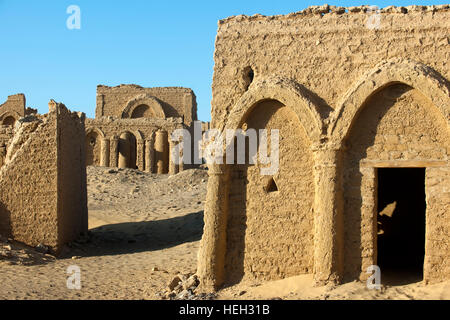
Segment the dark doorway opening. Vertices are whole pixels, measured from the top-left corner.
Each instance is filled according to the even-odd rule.
[[[393,284],[404,284],[423,280],[423,268],[425,249],[425,214],[426,210],[425,193],[425,168],[379,168],[378,173],[378,225],[377,248],[377,263],[380,268],[383,282]]]

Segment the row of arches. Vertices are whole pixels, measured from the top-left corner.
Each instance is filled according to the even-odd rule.
[[[118,161],[118,168],[125,168],[138,169],[136,160],[137,158],[137,140],[135,134],[128,131],[121,133],[118,139],[117,157]],[[105,135],[98,129],[92,129],[87,132],[85,144],[86,146],[86,165],[98,166],[102,165],[102,140],[105,139]]]
[[[102,130],[98,128],[90,128],[87,130],[85,143],[86,149],[86,165],[137,169],[144,171],[161,174],[175,174],[183,170],[185,166],[170,158],[170,150],[176,145],[169,140],[169,132],[160,129],[151,132],[147,132],[145,139],[140,131],[126,131],[106,137]]]
[[[313,273],[317,282],[339,281],[366,277],[365,268],[378,262],[378,219],[380,203],[377,198],[378,172],[383,168],[425,168],[428,177],[434,176],[434,170],[448,170],[450,143],[450,94],[448,81],[429,67],[410,61],[393,60],[380,64],[360,79],[344,98],[341,104],[332,114],[328,126],[321,120],[319,108],[310,97],[308,90],[288,79],[267,79],[253,83],[233,108],[222,129],[235,129],[245,127],[257,129],[280,129],[279,171],[272,177],[262,176],[257,165],[215,165],[210,168],[210,185],[220,186],[208,189],[205,217],[205,231],[202,241],[199,265],[199,272],[205,285],[216,287],[226,283],[236,283],[245,278],[278,279],[304,273]],[[429,234],[438,224],[440,228],[448,228],[447,222],[436,217],[447,209],[445,190],[450,182],[450,173],[441,180],[441,192],[429,197],[433,203],[426,208],[427,234],[421,244],[425,248],[422,263],[423,277],[430,281],[442,278],[442,270],[437,271],[431,260],[438,256],[445,260],[445,253],[437,251]],[[423,188],[428,182],[422,180]],[[269,193],[268,185],[273,187]]]

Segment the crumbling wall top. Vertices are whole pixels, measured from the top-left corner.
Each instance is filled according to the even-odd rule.
[[[140,90],[138,89],[146,90],[151,89],[152,91],[171,92],[180,92],[193,93],[193,90],[191,88],[181,87],[173,86],[175,87],[158,87],[146,88],[139,85],[133,84],[122,84],[115,86],[108,86],[100,84],[98,85],[97,86],[97,92],[100,93],[110,91],[115,91],[119,90],[122,91],[127,89],[134,90]]]
[[[344,15],[373,13],[375,11],[382,14],[406,14],[416,12],[416,13],[450,11],[450,5],[448,4],[424,6],[420,5],[402,6],[390,6],[383,8],[379,8],[375,6],[368,5],[344,7],[325,4],[320,6],[311,6],[303,10],[283,15],[279,15],[267,16],[259,14],[251,15],[253,16],[243,15],[231,16],[221,20],[217,23],[220,25],[232,22],[240,22],[245,20],[250,21],[267,20],[265,21],[276,20],[285,20],[310,16],[323,16],[327,14]]]
[[[214,63],[211,110],[213,128],[224,126],[233,107],[243,95],[259,82],[274,77],[290,79],[309,90],[312,96],[316,96],[326,112],[321,112],[322,119],[327,119],[330,114],[329,110],[338,108],[341,100],[358,79],[381,62],[393,59],[410,59],[428,67],[441,75],[442,79],[450,79],[448,59],[450,39],[448,31],[450,16],[450,5],[431,6],[389,7],[382,9],[377,9],[367,6],[343,8],[325,5],[318,7],[310,7],[300,12],[275,16],[235,16],[220,21],[215,43]]]
[[[130,104],[136,107],[141,103],[149,109],[153,110],[153,103],[158,104],[162,112],[158,112],[159,117],[181,117],[188,126],[192,121],[197,120],[197,110],[196,97],[192,89],[181,87],[158,87],[146,88],[133,84],[122,84],[118,86],[112,87],[101,85],[97,85],[97,95],[96,118],[104,116],[113,116],[118,118],[143,117],[138,111],[137,115],[130,114]],[[149,117],[152,112],[149,112],[145,117]],[[144,97],[145,94],[145,99],[137,99]],[[152,104],[149,107],[148,103]]]
[[[87,118],[86,121],[87,124],[114,124],[126,126],[129,125],[133,125],[164,126],[164,124],[178,124],[183,125],[183,120],[179,117],[173,117],[165,119],[151,118],[147,118],[125,119],[121,119],[111,116],[101,116],[103,117],[93,119],[91,118]]]

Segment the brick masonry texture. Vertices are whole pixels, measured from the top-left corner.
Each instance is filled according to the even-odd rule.
[[[213,165],[208,169],[210,174],[205,212],[205,226],[199,255],[198,272],[205,289],[215,288],[249,279],[273,280],[299,274],[312,273],[317,284],[367,278],[366,268],[377,263],[377,208],[377,169],[387,167],[426,168],[425,189],[427,203],[424,278],[425,282],[435,282],[449,279],[450,247],[449,157],[450,151],[450,69],[448,63],[450,56],[450,10],[448,5],[432,6],[389,7],[373,12],[367,6],[346,8],[325,5],[286,15],[274,16],[235,16],[219,21],[215,45],[211,128],[223,129],[252,128],[280,129],[280,169],[273,177],[261,175],[257,165]],[[272,178],[279,190],[267,193],[267,186]]]
[[[41,116],[28,116],[19,120],[15,127],[15,131],[9,145],[5,162],[0,171],[1,188],[0,193],[0,233],[32,246],[43,245],[48,246],[53,253],[58,254],[62,248],[63,244],[76,239],[80,234],[87,231],[87,215],[86,176],[84,148],[84,114],[71,113],[65,106],[52,101],[49,105],[50,109],[48,114]]]

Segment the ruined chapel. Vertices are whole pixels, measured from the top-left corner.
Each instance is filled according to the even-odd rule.
[[[215,46],[211,127],[221,129],[279,129],[279,171],[272,176],[260,175],[259,165],[217,164],[210,167],[205,213],[205,226],[199,255],[198,272],[204,287],[216,288],[246,280],[274,280],[302,274],[313,274],[317,284],[368,278],[367,268],[377,264],[382,272],[413,272],[427,283],[450,279],[450,65],[450,11],[448,5],[432,6],[388,7],[375,12],[363,7],[344,8],[325,5],[281,16],[235,16],[219,21]]]

